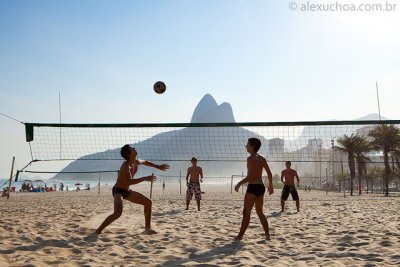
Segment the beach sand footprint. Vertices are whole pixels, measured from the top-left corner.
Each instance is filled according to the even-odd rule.
[[[140,234],[146,235],[150,233],[144,232],[144,223],[145,223],[143,214],[137,215],[139,214],[130,214],[127,212],[111,224],[105,229],[102,231],[111,231],[116,233],[120,235],[124,233],[131,235],[129,236]],[[112,212],[107,212],[101,213],[94,216],[87,221],[81,225],[81,227],[92,230],[94,232],[101,224]],[[152,222],[152,228],[158,233],[160,232],[155,226],[154,222]]]

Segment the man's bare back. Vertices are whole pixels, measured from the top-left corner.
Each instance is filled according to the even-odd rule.
[[[254,154],[256,155],[249,156],[247,161],[248,173],[247,178],[248,176],[248,183],[251,184],[258,184],[263,183],[262,180],[262,173],[263,169],[266,165],[269,170],[269,168],[265,158],[258,154]]]

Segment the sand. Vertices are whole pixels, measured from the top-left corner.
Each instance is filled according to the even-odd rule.
[[[299,192],[302,200],[300,213],[295,212],[295,206],[292,201],[288,201],[285,213],[280,214],[279,190],[272,196],[265,196],[265,210],[270,226],[272,241],[265,241],[262,228],[254,210],[251,219],[250,225],[242,241],[232,242],[240,227],[243,195],[239,193],[231,193],[206,192],[203,196],[202,209],[199,213],[195,207],[195,200],[191,204],[189,211],[185,211],[183,195],[169,193],[163,196],[161,191],[154,192],[153,209],[153,226],[159,232],[154,235],[143,235],[144,219],[142,207],[125,201],[123,215],[98,236],[92,234],[104,218],[112,212],[113,205],[110,188],[106,187],[97,196],[97,190],[41,193],[13,193],[8,201],[5,197],[0,199],[0,266],[400,266],[400,198],[366,195],[343,198],[343,194],[326,194],[314,191],[310,193]],[[137,187],[147,194],[147,189]]]

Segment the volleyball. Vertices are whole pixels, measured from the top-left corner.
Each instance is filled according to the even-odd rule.
[[[166,91],[166,87],[165,83],[161,81],[157,81],[154,85],[153,87],[154,91],[158,94],[162,94]]]

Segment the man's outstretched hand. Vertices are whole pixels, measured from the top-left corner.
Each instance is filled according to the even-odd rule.
[[[161,164],[163,165],[159,165],[158,168],[160,170],[165,171],[169,169],[171,167],[167,164]]]

